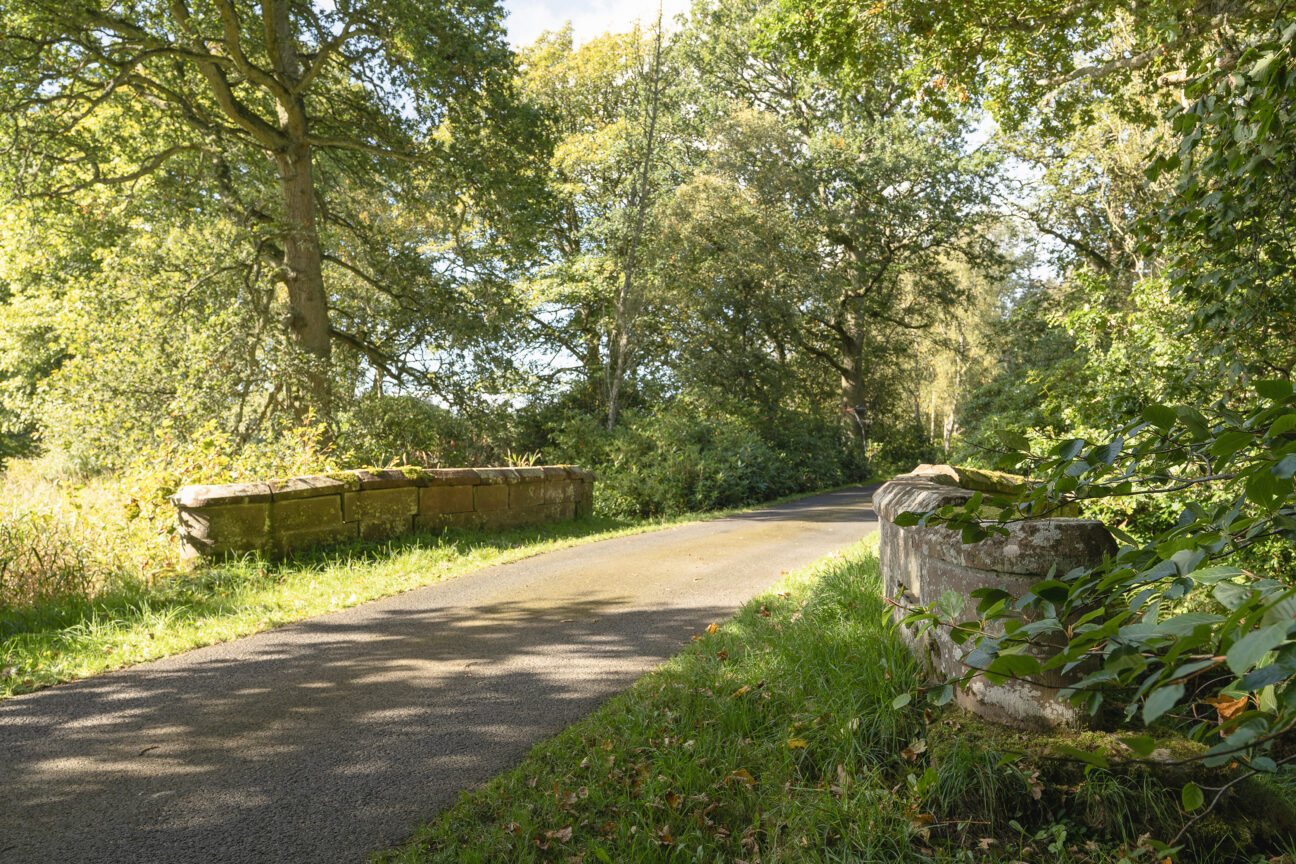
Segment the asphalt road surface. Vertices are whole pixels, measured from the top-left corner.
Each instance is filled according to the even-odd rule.
[[[520,761],[531,745],[571,724],[668,657],[711,622],[721,621],[782,575],[856,541],[877,528],[868,490],[856,487],[738,516],[559,550],[230,642],[0,702],[0,862],[270,864],[274,862],[363,862],[370,852],[399,843],[469,789]]]

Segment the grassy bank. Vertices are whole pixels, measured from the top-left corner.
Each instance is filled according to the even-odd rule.
[[[660,519],[631,520],[594,517],[572,522],[496,532],[449,530],[441,534],[418,535],[382,544],[363,544],[325,551],[286,562],[272,563],[253,558],[200,569],[194,572],[121,571],[91,596],[74,592],[20,608],[0,608],[0,698],[209,645],[444,580],[486,566],[505,563],[563,547],[741,512],[733,510]]]
[[[433,864],[437,862],[789,862],[1158,862],[1166,858],[1149,841],[1169,838],[1183,821],[1177,788],[1136,772],[1089,770],[1051,755],[1056,745],[1101,746],[1115,742],[1106,735],[1035,736],[988,726],[960,712],[893,707],[893,700],[919,683],[913,662],[888,627],[879,594],[877,562],[868,544],[795,574],[695,641],[690,648],[585,720],[534,749],[524,764],[490,782],[418,832],[406,846],[377,856],[384,864]],[[1191,837],[1179,861],[1291,861],[1270,839],[1246,834],[1259,826],[1217,821]]]

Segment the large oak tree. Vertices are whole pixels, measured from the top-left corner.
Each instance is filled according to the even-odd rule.
[[[429,209],[441,242],[469,246],[489,241],[489,230],[465,240],[474,209],[498,207],[516,148],[526,149],[534,129],[511,95],[512,60],[504,43],[500,11],[494,0],[456,0],[434,4],[395,0],[138,0],[0,0],[0,108],[6,185],[20,196],[73,198],[107,186],[125,195],[147,187],[156,175],[185,176],[203,191],[201,204],[223,209],[237,224],[257,227],[259,258],[282,286],[285,311],[282,323],[299,356],[288,385],[296,412],[328,412],[332,400],[329,365],[335,344],[346,344],[378,369],[400,367],[399,359],[356,328],[344,329],[335,321],[333,281],[358,279],[384,294],[410,318],[408,286],[392,284],[376,266],[361,266],[356,250],[386,243],[355,213],[358,183],[377,211],[409,213],[420,204]],[[438,310],[417,309],[424,320]]]

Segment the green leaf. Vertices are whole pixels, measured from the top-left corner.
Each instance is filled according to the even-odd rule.
[[[1091,451],[1091,457],[1098,462],[1109,465],[1113,464],[1122,451],[1124,444],[1122,439],[1118,438],[1106,444]]]
[[[1239,568],[1227,566],[1215,566],[1193,571],[1187,575],[1199,584],[1210,585],[1243,575],[1243,571]]]
[[[1247,634],[1233,644],[1226,654],[1226,663],[1235,675],[1242,675],[1255,666],[1266,654],[1286,641],[1288,623],[1284,622],[1263,627]]]
[[[1184,695],[1185,689],[1183,684],[1176,683],[1164,686],[1152,691],[1146,698],[1142,713],[1144,724],[1150,724],[1174,707]]]
[[[1142,418],[1164,431],[1171,429],[1175,424],[1177,420],[1175,412],[1167,406],[1160,404],[1155,404],[1144,407],[1142,414]]]
[[[1104,753],[1100,751],[1085,751],[1072,746],[1059,744],[1051,748],[1059,756],[1085,762],[1098,768],[1107,769],[1111,766]]]
[[[1067,584],[1058,580],[1044,580],[1031,586],[1030,592],[1051,603],[1060,604],[1066,601],[1070,593],[1070,589]]]
[[[1198,627],[1212,625],[1224,620],[1222,616],[1206,613],[1184,613],[1159,622],[1155,627],[1156,631],[1161,634],[1180,636],[1187,636],[1192,634]]]
[[[1269,428],[1268,437],[1277,437],[1286,433],[1296,428],[1296,413],[1291,413],[1282,415],[1275,419]]]
[[[1121,738],[1120,741],[1128,747],[1139,756],[1145,758],[1151,755],[1156,746],[1156,740],[1149,736],[1130,736]]]
[[[1259,59],[1251,68],[1248,73],[1249,77],[1255,79],[1261,79],[1265,77],[1277,55],[1271,51]]]
[[[1211,434],[1205,417],[1195,408],[1191,406],[1177,406],[1172,409],[1196,441],[1204,441],[1210,438]]]
[[[1238,684],[1239,688],[1247,692],[1254,692],[1260,690],[1284,680],[1292,675],[1293,670],[1280,663],[1273,663],[1256,669],[1243,676]]]
[[[1041,665],[1038,659],[1022,654],[1001,654],[992,661],[987,671],[991,675],[1006,678],[1019,678],[1028,677],[1039,673]]]
[[[962,592],[951,589],[943,592],[938,601],[938,607],[947,619],[952,619],[958,616],[962,611],[966,601],[966,597]]]
[[[949,683],[935,689],[930,699],[931,703],[936,706],[942,706],[950,702],[954,695],[954,688]]]
[[[908,705],[912,698],[911,694],[908,692],[904,692],[894,698],[891,704],[894,709],[900,709]]]
[[[1211,446],[1211,457],[1218,462],[1226,460],[1250,443],[1255,440],[1253,435],[1249,433],[1235,430],[1230,430],[1219,436]]]
[[[995,434],[1007,449],[1024,452],[1029,452],[1030,448],[1030,442],[1025,436],[1015,431],[1007,429],[998,429]]]
[[[1060,443],[1057,448],[1056,452],[1060,459],[1069,461],[1075,458],[1082,450],[1086,442],[1082,439],[1070,439]]]
[[[1271,467],[1270,472],[1276,477],[1280,479],[1289,479],[1296,475],[1296,454],[1290,454],[1283,457],[1278,463]]]
[[[1190,812],[1199,808],[1204,804],[1204,795],[1200,788],[1190,782],[1181,789],[1181,800],[1183,808],[1185,812]]]
[[[1281,480],[1268,470],[1257,470],[1248,477],[1245,486],[1246,495],[1251,501],[1268,510],[1273,510],[1285,491],[1290,491],[1290,486],[1285,490]]]
[[[1251,599],[1254,591],[1251,587],[1230,582],[1221,582],[1212,590],[1212,596],[1222,605],[1232,611],[1236,610]]]
[[[1293,383],[1285,379],[1264,379],[1253,382],[1257,393],[1264,398],[1276,401],[1285,399],[1293,394]]]
[[[896,526],[903,527],[910,527],[918,525],[920,521],[920,516],[915,513],[906,511],[897,514],[893,522]]]

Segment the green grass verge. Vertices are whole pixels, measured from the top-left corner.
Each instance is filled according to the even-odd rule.
[[[361,544],[316,552],[284,563],[251,558],[172,575],[151,583],[127,577],[92,599],[72,597],[25,609],[0,609],[0,699],[235,638],[451,578],[482,567],[514,561],[559,548],[745,512],[755,508],[645,520],[631,520],[600,517],[505,531],[448,530],[440,534],[416,535],[381,544]],[[807,497],[818,492],[786,497],[765,506]]]
[[[913,661],[888,624],[872,542],[867,541],[786,579],[589,717],[533,749],[523,764],[489,782],[417,832],[405,846],[375,855],[384,864],[592,862],[967,862],[1160,862],[1148,836],[1167,839],[1183,821],[1176,788],[1145,774],[1092,771],[1048,756],[1058,742],[1085,746],[1102,733],[1035,735],[989,726],[962,712],[892,706],[895,698],[920,684]],[[1179,861],[1287,861],[1270,851],[1254,858],[1255,837],[1241,837],[1235,824],[1222,824],[1215,836],[1196,836]]]

